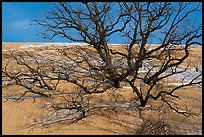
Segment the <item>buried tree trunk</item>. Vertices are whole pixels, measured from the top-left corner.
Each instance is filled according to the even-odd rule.
[[[145,106],[147,103],[148,99],[146,100],[145,98],[145,100],[141,97],[140,99],[139,97],[140,102],[140,106],[142,107],[146,107]]]
[[[113,82],[113,86],[116,88],[120,88],[120,81],[118,80],[114,80]]]
[[[145,106],[147,103],[149,99],[149,96],[146,96],[144,99],[143,97],[139,92],[138,90],[133,90],[133,91],[139,99],[140,105],[141,107],[145,107]]]

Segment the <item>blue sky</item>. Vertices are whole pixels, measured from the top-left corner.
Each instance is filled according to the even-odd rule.
[[[51,3],[45,2],[3,2],[2,5],[2,31],[3,42],[7,42],[26,41],[42,41],[42,39],[40,37],[36,36],[37,30],[41,30],[42,29],[38,26],[34,26],[30,24],[33,24],[32,19],[38,18],[44,14],[48,8],[50,4]]]
[[[52,40],[46,40],[37,35],[37,31],[42,31],[42,27],[41,27],[37,25],[30,25],[33,24],[32,19],[40,19],[46,11],[48,11],[51,6],[51,2],[2,2],[2,41],[5,42],[56,42],[67,42],[67,40],[62,38],[58,37]],[[202,20],[202,13],[197,11],[196,15],[192,15],[192,17],[191,18],[197,22],[201,22]],[[118,39],[118,35],[114,35],[110,41],[110,43],[123,43],[123,39]]]

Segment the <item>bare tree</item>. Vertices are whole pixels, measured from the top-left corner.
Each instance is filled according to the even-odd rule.
[[[51,11],[46,15],[45,20],[35,20],[38,24],[47,28],[47,30],[42,33],[43,37],[51,39],[57,35],[61,35],[69,40],[77,42],[84,42],[91,46],[93,46],[99,55],[99,58],[102,65],[98,66],[91,62],[85,63],[90,67],[89,71],[93,70],[96,72],[103,72],[104,75],[103,80],[107,80],[112,82],[116,88],[120,87],[119,83],[122,81],[128,82],[140,100],[141,106],[145,106],[149,98],[157,99],[165,94],[174,97],[173,93],[176,89],[193,84],[197,84],[202,82],[194,82],[194,78],[190,83],[177,87],[169,91],[159,91],[154,97],[151,93],[154,86],[167,77],[176,74],[181,73],[186,70],[178,71],[178,67],[186,60],[189,55],[189,47],[194,44],[202,45],[196,39],[202,37],[201,26],[194,26],[187,20],[189,15],[197,11],[199,7],[199,3],[194,5],[196,3],[171,3],[167,2],[155,3],[150,2],[148,3],[99,3],[85,3],[79,4],[62,2],[55,5],[53,11]],[[108,46],[107,42],[111,35],[116,33],[120,33],[129,40],[129,44],[126,45],[126,52],[114,51]],[[135,84],[135,82],[138,78],[145,84],[149,85],[149,89],[145,93],[140,93]],[[159,37],[161,44],[153,49],[148,48],[147,42],[150,42],[153,37]],[[140,77],[138,71],[145,64],[150,64],[154,63],[154,66],[147,66],[148,72],[142,77]],[[113,16],[114,8],[117,7],[118,14]],[[160,36],[154,36],[157,31],[163,34]],[[174,45],[178,45],[182,43],[185,45],[178,48]],[[152,72],[153,68],[157,68],[157,72]],[[137,53],[134,49],[134,46],[138,48]],[[77,37],[71,35],[76,32]],[[177,57],[178,51],[182,53]],[[119,62],[123,62],[123,68],[121,65]],[[119,59],[115,57],[115,55],[119,56]],[[169,69],[170,73],[166,73]]]
[[[144,107],[150,99],[155,100],[161,99],[164,102],[172,109],[179,113],[189,117],[191,113],[187,111],[180,111],[178,106],[170,99],[174,98],[179,99],[179,96],[174,94],[176,90],[184,87],[203,83],[201,79],[202,71],[197,71],[193,77],[187,81],[187,75],[180,79],[181,84],[178,86],[172,86],[166,85],[168,78],[174,78],[180,74],[184,74],[193,67],[188,66],[182,67],[189,56],[189,49],[193,44],[202,45],[199,40],[202,36],[202,28],[201,24],[196,26],[189,21],[189,16],[199,10],[200,3],[194,3],[188,2],[184,3],[178,2],[173,3],[169,2],[120,2],[116,3],[104,2],[97,3],[93,2],[76,3],[60,2],[52,4],[54,9],[47,13],[43,20],[35,20],[33,21],[47,29],[40,34],[47,39],[52,39],[57,36],[61,36],[68,40],[75,42],[85,42],[89,47],[83,47],[77,46],[74,48],[59,48],[57,54],[50,54],[46,56],[30,54],[29,52],[18,54],[14,54],[14,52],[10,52],[11,57],[15,59],[18,65],[23,67],[17,72],[12,72],[8,70],[8,63],[3,69],[3,77],[8,80],[12,81],[16,84],[26,88],[26,92],[30,92],[48,96],[45,92],[50,91],[48,94],[53,93],[60,81],[64,80],[72,83],[79,87],[81,94],[91,94],[104,92],[111,88],[121,88],[120,82],[125,82],[130,86],[140,102],[140,106]],[[114,34],[126,39],[127,44],[119,46],[122,50],[117,50],[111,47],[108,42]],[[156,38],[160,40],[160,44],[156,46],[149,44]],[[30,58],[33,62],[32,66],[24,58]],[[139,89],[137,85],[138,82],[146,88]],[[46,91],[37,92],[43,89]],[[23,70],[27,70],[26,74]]]

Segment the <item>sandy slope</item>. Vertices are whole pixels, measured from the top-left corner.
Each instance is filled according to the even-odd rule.
[[[117,115],[112,113],[106,110],[104,116],[98,115],[92,115],[81,121],[72,125],[66,125],[68,124],[60,125],[55,125],[45,128],[29,128],[33,123],[41,117],[48,113],[50,113],[45,110],[41,109],[40,104],[46,100],[41,98],[37,98],[33,104],[34,99],[27,99],[20,102],[16,102],[12,101],[2,102],[2,126],[3,134],[128,134],[124,127],[126,126],[130,127],[134,125],[136,126],[140,124],[140,119],[138,119],[137,111],[135,110],[118,111]],[[184,119],[179,115],[173,113],[168,115],[169,116],[167,121],[173,126],[178,133],[183,134],[201,134],[202,122],[202,116],[186,118]],[[202,89],[197,87],[187,88],[178,92],[183,96],[179,103],[191,105],[195,111],[199,112],[202,108],[201,101],[202,103]],[[201,58],[202,54],[202,47],[191,47],[192,52],[190,60],[196,64],[198,64],[202,62]],[[4,51],[6,46],[12,49],[19,49],[22,44],[29,44],[27,43],[3,43],[2,48]],[[130,89],[121,89],[117,92],[119,92],[127,99],[135,96]],[[13,89],[11,90],[3,90],[3,95],[8,93],[14,92],[19,89]],[[143,111],[149,116],[156,117],[156,115]],[[101,95],[102,97],[108,100],[107,95]],[[153,104],[157,105],[157,102],[153,103]],[[181,94],[185,92],[186,94]]]
[[[47,128],[32,128],[32,124],[42,116],[42,117],[49,113],[49,112],[40,108],[40,104],[46,100],[44,99],[35,99],[35,103],[33,99],[28,99],[20,102],[17,102],[9,101],[2,103],[3,106],[2,111],[3,117],[2,115],[3,123],[3,134],[126,134],[122,126],[117,125],[110,121],[112,120],[117,121],[123,120],[121,121],[131,121],[131,119],[134,119],[134,115],[126,117],[128,112],[122,112],[115,115],[111,115],[110,112],[105,111],[104,117],[100,115],[100,113],[96,115],[91,115],[82,121],[80,121],[71,125],[66,124],[62,125],[56,125],[50,126]],[[128,95],[132,95],[130,90]],[[107,116],[111,116],[111,120],[107,117]],[[122,91],[120,91],[124,94],[126,92]],[[129,112],[132,113],[132,111]],[[132,121],[135,122],[134,120]]]
[[[45,116],[49,112],[40,108],[40,103],[45,99],[36,99],[33,104],[33,99],[29,99],[19,102],[14,102],[10,101],[2,103],[3,107],[2,108],[2,124],[3,134],[127,134],[127,131],[125,130],[125,126],[131,127],[133,124],[138,125],[140,124],[140,119],[136,118],[138,117],[137,111],[128,109],[123,112],[121,110],[116,114],[110,112],[105,110],[104,112],[104,116],[98,115],[92,115],[88,117],[82,121],[75,123],[71,125],[66,124],[49,126],[48,128],[30,128],[32,124],[42,116]],[[196,117],[185,118],[177,114],[173,113],[174,114],[169,114],[167,121],[171,124],[175,131],[181,134],[201,134],[202,122],[202,116]],[[187,104],[185,105],[193,106],[193,111],[201,111],[201,104],[202,96],[201,89],[194,88],[194,91],[192,92],[193,89],[188,89],[179,91],[183,98],[180,102]],[[148,115],[146,116],[151,118],[159,116],[158,114],[147,111],[147,112],[143,111]],[[124,96],[128,94],[132,96],[132,92],[128,92],[127,90],[120,91]],[[186,92],[187,90],[187,94],[182,94],[182,92]]]

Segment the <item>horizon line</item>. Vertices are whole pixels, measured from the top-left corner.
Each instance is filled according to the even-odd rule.
[[[68,43],[73,44],[88,44],[84,42],[85,43],[81,42],[39,42],[41,41],[35,42],[24,42],[26,41],[19,42],[21,41],[15,42],[14,41],[8,42],[3,42],[2,40],[2,43],[48,43],[53,44],[51,43],[56,44],[63,44],[61,43],[66,44],[64,43],[70,44]],[[160,43],[147,43],[147,45],[158,45],[162,43]],[[110,44],[119,44],[124,45],[129,43],[107,43]],[[203,46],[201,45],[191,45],[194,46]],[[178,44],[181,45],[186,45],[184,44]],[[134,45],[136,45],[135,43]]]

